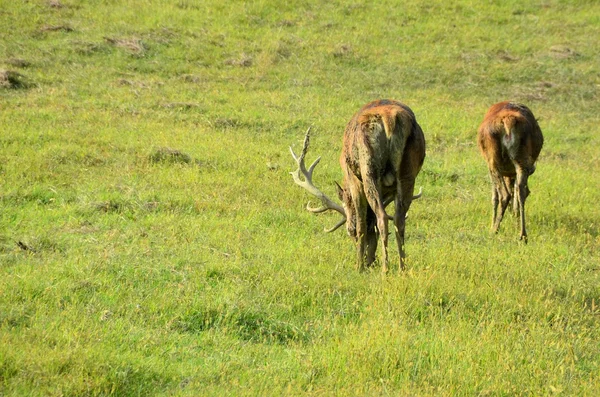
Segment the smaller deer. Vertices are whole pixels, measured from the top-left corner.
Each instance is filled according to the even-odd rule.
[[[535,163],[543,145],[543,137],[542,132],[532,112],[527,106],[513,102],[505,101],[493,105],[486,114],[483,121],[478,130],[478,146],[487,163],[492,184],[492,202],[493,206],[492,231],[496,234],[505,212],[514,194],[513,208],[516,215],[520,215],[520,240],[527,242],[524,207],[526,198],[530,193],[527,183],[529,176],[535,172]],[[500,203],[500,211],[497,210]]]
[[[420,197],[421,193],[413,196],[415,179],[422,167],[425,156],[425,137],[413,113],[405,104],[392,100],[378,100],[363,106],[348,123],[344,135],[340,163],[344,176],[343,188],[337,184],[338,194],[344,205],[336,204],[312,184],[312,175],[320,157],[307,170],[304,164],[304,158],[308,149],[310,128],[306,135],[302,151],[299,157],[290,149],[299,168],[292,173],[295,183],[307,190],[321,200],[322,206],[318,208],[306,207],[310,212],[323,212],[327,210],[334,210],[342,214],[343,218],[332,228],[326,231],[331,232],[345,224],[349,236],[355,241],[357,250],[357,269],[362,270],[374,262],[377,245],[380,239],[382,247],[382,270],[385,274],[388,270],[387,244],[388,240],[388,220],[393,220],[400,258],[400,268],[404,269],[404,260],[405,218],[412,201]],[[395,202],[395,213],[393,217],[388,215],[384,209],[393,201]],[[304,176],[304,180],[300,180],[300,172]]]

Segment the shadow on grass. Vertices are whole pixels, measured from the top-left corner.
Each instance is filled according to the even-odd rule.
[[[599,224],[598,217],[588,213],[585,213],[578,215],[554,213],[553,214],[541,213],[537,214],[533,213],[530,219],[533,224],[549,229],[556,230],[564,230],[574,235],[578,235],[587,234],[594,238],[598,238],[600,229]]]
[[[263,343],[274,343],[285,344],[296,341],[304,341],[308,340],[308,335],[297,327],[290,323],[271,318],[267,314],[260,312],[246,309],[234,308],[230,310],[207,308],[187,314],[174,322],[173,327],[176,331],[186,333],[199,333],[213,329],[217,329],[234,335],[243,340],[247,341]]]
[[[0,88],[11,89],[25,89],[30,87],[33,85],[29,82],[28,82],[25,76],[17,72],[10,70],[0,70]]]
[[[175,378],[141,366],[128,363],[98,363],[88,362],[82,364],[76,360],[69,360],[61,363],[56,363],[57,367],[53,369],[59,374],[67,378],[69,373],[83,372],[85,377],[79,382],[65,382],[64,387],[61,391],[61,395],[85,395],[95,396],[99,395],[132,396],[155,395],[158,391],[167,389],[179,382]],[[55,390],[57,385],[51,385]]]

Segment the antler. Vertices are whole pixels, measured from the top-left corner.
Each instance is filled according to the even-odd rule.
[[[310,133],[311,128],[309,127],[306,133],[302,151],[299,157],[298,157],[290,146],[290,151],[298,166],[297,170],[290,173],[293,178],[295,183],[306,190],[311,194],[315,196],[321,200],[322,206],[314,208],[308,203],[306,207],[307,210],[314,213],[320,213],[329,210],[335,210],[344,216],[336,225],[329,229],[325,229],[326,232],[333,232],[346,222],[346,215],[343,207],[334,202],[316,187],[312,181],[312,174],[321,157],[317,158],[307,170],[305,164],[304,159],[309,147]],[[301,179],[300,174],[302,174],[304,180]]]
[[[393,195],[389,197],[387,197],[384,201],[384,207],[387,207],[390,203],[394,201],[395,197]],[[421,197],[422,197],[423,188],[421,186],[419,192],[419,193],[415,195],[413,195],[412,200],[415,200],[420,198]],[[389,216],[390,219],[393,219],[393,217]]]
[[[391,196],[386,199],[385,199],[383,204],[385,209],[390,203],[392,203],[393,202],[395,197],[393,196]],[[421,186],[419,192],[419,193],[415,195],[413,195],[412,200],[414,200],[419,199],[422,195],[423,190]],[[388,214],[387,215],[389,220],[393,220],[395,218],[394,217]],[[405,216],[405,218],[408,218],[408,212]]]
[[[419,193],[417,195],[413,195],[412,200],[415,200],[420,198],[421,197],[422,197],[423,188],[421,187],[420,186]]]

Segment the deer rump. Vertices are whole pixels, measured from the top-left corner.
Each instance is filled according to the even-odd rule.
[[[369,103],[359,110],[347,125],[344,135],[344,144],[340,160],[340,164],[344,174],[343,187],[339,193],[344,205],[347,218],[346,225],[348,233],[358,244],[358,267],[363,268],[366,260],[367,267],[373,262],[378,241],[380,238],[383,246],[383,267],[387,269],[387,216],[385,208],[390,202],[395,201],[394,223],[400,257],[400,266],[403,267],[405,217],[413,199],[415,179],[421,168],[425,157],[425,141],[423,133],[412,111],[402,103],[390,100],[380,100]]]
[[[540,128],[531,110],[526,105],[505,101],[492,106],[487,113],[479,129],[478,144],[481,152],[491,169],[495,170],[500,176],[512,178],[516,176],[516,163],[531,175],[535,170],[535,163],[543,145],[543,136]]]

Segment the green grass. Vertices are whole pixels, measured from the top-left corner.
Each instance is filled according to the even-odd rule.
[[[185,1],[61,1],[56,8],[50,1],[0,2],[0,71],[10,71],[11,80],[0,80],[0,395],[597,395],[600,391],[600,201],[599,68],[600,5],[593,1],[407,1],[399,5],[383,2],[305,1],[205,2]],[[395,98],[411,106],[425,132],[428,153],[416,186],[423,186],[424,196],[412,205],[407,228],[407,271],[381,276],[379,267],[360,275],[354,268],[354,247],[343,231],[325,235],[321,230],[337,221],[334,215],[315,216],[303,210],[309,197],[294,184],[288,172],[295,168],[287,147],[299,148],[306,128],[314,126],[310,157],[323,156],[314,181],[331,195],[341,176],[338,161],[344,125],[361,105],[376,98]],[[546,138],[526,205],[530,244],[519,244],[516,218],[507,216],[498,235],[490,235],[491,208],[487,170],[475,144],[476,129],[489,105],[507,98],[525,102],[539,119]]]

